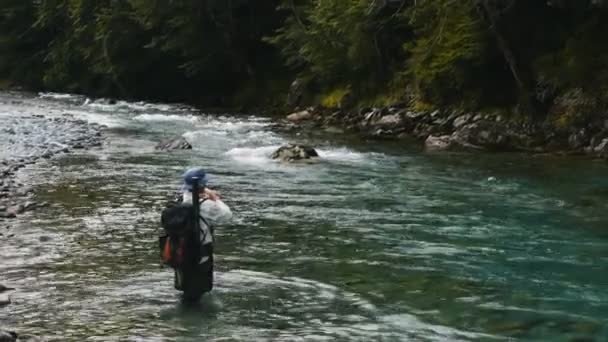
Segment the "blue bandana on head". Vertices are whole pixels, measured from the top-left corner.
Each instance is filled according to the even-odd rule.
[[[206,172],[201,168],[192,168],[188,170],[183,174],[183,179],[182,192],[191,192],[193,187],[194,181],[196,179],[198,179],[199,188],[203,188],[207,186],[208,178]]]

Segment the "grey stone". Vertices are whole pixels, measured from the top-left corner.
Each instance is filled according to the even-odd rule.
[[[2,293],[7,291],[16,290],[13,288],[8,287],[3,284],[0,284],[0,293]]]
[[[453,140],[452,142],[451,136],[447,135],[439,136],[435,136],[429,135],[425,141],[425,146],[426,150],[433,151],[439,151],[446,150],[450,149],[453,145]]]
[[[289,144],[282,146],[274,152],[271,156],[272,159],[278,160],[286,162],[291,162],[301,160],[309,160],[315,158],[319,156],[315,149],[311,147],[303,145],[293,144]]]
[[[2,307],[10,304],[11,302],[10,297],[6,294],[0,294],[0,307]]]
[[[312,113],[307,110],[303,110],[305,111],[295,112],[289,115],[285,118],[288,120],[292,122],[299,122],[311,119],[312,117]]]
[[[606,138],[602,140],[593,150],[598,156],[604,158],[608,158],[608,138]]]
[[[6,212],[9,214],[14,214],[15,216],[20,214],[24,212],[25,211],[25,207],[23,204],[19,204],[8,208]]]
[[[22,187],[18,189],[15,191],[15,195],[20,196],[25,196],[33,192],[34,191],[32,187],[26,186],[28,187]]]
[[[413,120],[419,119],[425,116],[427,114],[424,112],[406,112],[405,116],[411,119],[415,119]]]
[[[178,137],[180,138],[177,138],[161,142],[154,148],[157,150],[171,150],[188,149],[192,149],[192,145],[184,138],[182,137]]]
[[[362,121],[361,122],[361,126],[367,126],[378,121],[382,116],[383,114],[381,109],[377,108],[373,108],[371,111],[365,114]]]
[[[471,119],[472,115],[470,114],[466,114],[464,115],[459,117],[455,119],[453,123],[453,127],[457,129],[467,124]]]
[[[12,213],[5,211],[0,211],[0,218],[14,218],[17,216],[13,213]]]
[[[37,202],[33,201],[26,201],[24,205],[24,210],[27,210],[25,211],[35,208],[37,206]]]
[[[42,235],[44,236],[40,236],[39,239],[40,242],[47,242],[52,240],[53,239],[49,236]]]
[[[16,342],[18,337],[18,336],[15,332],[9,331],[0,330],[0,342]]]
[[[379,126],[391,126],[393,127],[402,124],[403,120],[401,116],[397,114],[393,114],[391,115],[387,115],[382,117],[374,123],[374,125]]]

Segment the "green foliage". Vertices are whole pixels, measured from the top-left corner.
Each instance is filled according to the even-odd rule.
[[[538,80],[551,84],[558,92],[576,88],[601,99],[608,80],[608,25],[606,9],[591,1],[466,0],[170,0],[0,0],[0,79],[29,88],[79,92],[96,95],[190,101],[209,106],[237,106],[283,101],[289,84],[296,75],[306,81],[312,96],[328,107],[337,107],[348,93],[350,102],[362,105],[385,104],[408,101],[414,108],[425,109],[440,106],[471,108],[510,108],[531,101]]]
[[[19,81],[22,85],[36,87],[40,85],[38,76],[42,71],[42,61],[44,57],[44,48],[46,41],[42,33],[31,26],[36,19],[36,9],[34,5],[31,1],[16,0],[0,0],[0,78],[4,78],[15,81]]]
[[[608,34],[608,22],[605,18],[606,12],[598,11],[588,16],[584,16],[571,34],[564,37],[560,48],[555,51],[551,51],[543,55],[536,60],[535,66],[537,73],[550,80],[555,84],[561,87],[574,87],[579,86],[592,92],[598,89],[597,84],[608,84]]]
[[[3,6],[1,27],[7,38],[0,40],[0,48],[13,54],[0,58],[0,75],[17,80],[23,79],[23,73],[14,71],[23,69],[35,82],[30,82],[33,87],[101,95],[132,97],[152,97],[157,99],[186,100],[200,99],[204,101],[221,103],[245,81],[255,80],[262,72],[282,70],[278,62],[266,63],[277,59],[274,53],[260,38],[274,31],[281,19],[267,15],[274,13],[277,3],[273,1],[256,2],[251,0],[209,1],[183,0],[177,1],[145,0],[52,0],[30,1],[0,0]],[[34,35],[38,40],[22,54],[17,54],[24,44],[23,35]],[[31,63],[23,63],[23,57],[34,52],[37,59]],[[31,69],[30,64],[35,64],[38,68]]]
[[[406,78],[413,80],[419,93],[423,100],[440,104],[451,102],[455,100],[452,95],[458,95],[460,90],[473,81],[470,77],[472,70],[482,64],[487,39],[480,24],[481,20],[475,9],[475,2],[471,0],[455,1],[447,0],[421,2],[419,6],[412,7],[405,15],[410,24],[414,27],[417,39],[404,43],[403,47],[410,54],[405,73]]]
[[[382,2],[363,0],[345,0],[341,1],[329,0],[303,1],[297,4],[289,0],[281,8],[290,12],[284,24],[273,37],[266,40],[280,48],[287,64],[300,72],[300,76],[314,80],[324,85],[367,81],[371,79],[387,79],[394,64],[391,59],[401,57],[398,55],[387,55],[383,54],[394,44],[395,36],[385,39],[389,36],[401,33],[397,26],[400,22],[393,16],[395,9],[388,16]]]
[[[326,94],[322,94],[320,101],[321,105],[327,108],[340,108],[344,98],[351,93],[351,89],[347,86],[348,87],[339,87],[334,89],[330,91]]]

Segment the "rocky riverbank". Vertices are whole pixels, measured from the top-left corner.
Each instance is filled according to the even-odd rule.
[[[529,121],[508,119],[500,115],[437,110],[428,112],[415,112],[399,106],[366,108],[355,111],[332,110],[312,107],[289,115],[285,119],[288,129],[300,129],[305,128],[322,129],[332,132],[356,132],[370,138],[381,139],[396,139],[412,137],[423,143],[427,150],[455,150],[504,152],[509,151],[521,151],[537,153],[552,153],[583,154],[601,158],[608,158],[608,117],[599,117],[592,121],[563,129],[558,129],[550,123],[533,123]]]
[[[9,113],[0,114],[3,121],[3,126],[0,130],[0,142],[2,146],[0,153],[0,220],[7,220],[44,204],[31,200],[34,189],[18,181],[15,177],[18,171],[32,164],[53,158],[54,156],[101,145],[103,139],[100,125],[88,123],[82,120],[78,120],[68,115],[61,117],[45,117],[41,115],[23,116],[12,117]]]
[[[0,128],[0,239],[9,239],[17,233],[11,230],[10,222],[27,211],[46,205],[46,203],[37,202],[34,198],[35,189],[26,183],[28,166],[47,161],[57,156],[79,150],[100,146],[103,142],[103,126],[88,123],[69,114],[53,115],[30,114],[21,112],[19,108],[19,101],[12,97],[6,102],[4,98],[0,97],[0,117],[2,124]],[[0,342],[11,341],[42,341],[37,337],[26,335],[21,336],[16,333],[0,329]],[[13,289],[0,284],[0,307],[10,307],[11,303],[10,293]]]

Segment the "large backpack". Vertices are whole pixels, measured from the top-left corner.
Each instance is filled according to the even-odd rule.
[[[161,224],[166,234],[159,238],[159,244],[162,263],[173,268],[179,268],[184,266],[192,259],[191,254],[194,249],[192,247],[198,242],[194,241],[195,222],[192,204],[180,204],[164,209],[161,215]]]

